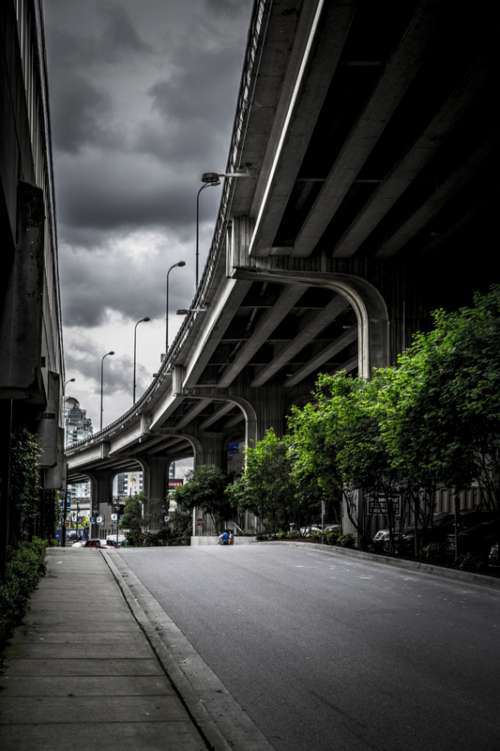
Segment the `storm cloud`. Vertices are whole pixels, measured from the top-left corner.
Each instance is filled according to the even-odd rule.
[[[252,4],[251,0],[112,0],[44,0],[49,70],[55,179],[67,371],[89,385],[88,401],[95,401],[95,364],[115,339],[118,324],[126,331],[144,314],[157,321],[158,340],[143,357],[148,372],[156,368],[163,345],[160,325],[165,315],[165,274],[170,265],[184,259],[187,267],[171,276],[171,310],[175,329],[175,308],[189,306],[194,294],[195,201],[201,172],[225,169]],[[208,251],[221,189],[204,192],[200,206],[200,246],[202,261]],[[106,364],[106,391],[117,393],[130,381],[128,360],[117,358]],[[85,409],[85,392],[80,391],[79,400]]]

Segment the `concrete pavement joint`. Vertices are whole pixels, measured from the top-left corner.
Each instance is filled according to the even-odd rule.
[[[133,615],[143,630],[158,659],[203,738],[214,751],[272,751],[273,747],[229,692],[217,676],[205,662],[180,630],[134,573],[129,568],[123,558],[101,551],[127,602]]]
[[[417,561],[394,558],[373,553],[335,546],[328,546],[323,544],[293,541],[271,541],[258,544],[285,545],[317,550],[323,553],[334,556],[338,555],[351,558],[355,560],[368,560],[382,565],[386,565],[435,577],[439,577],[464,583],[495,589],[500,589],[500,578],[491,577],[471,572],[457,570]]]

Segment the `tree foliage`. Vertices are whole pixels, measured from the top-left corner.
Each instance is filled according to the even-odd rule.
[[[441,310],[434,312],[434,327],[430,332],[418,334],[409,350],[400,357],[391,386],[383,396],[388,408],[381,428],[395,467],[416,486],[433,491],[438,484],[462,490],[475,482],[479,485],[483,506],[491,511],[500,512],[500,286],[496,286],[486,295],[475,294],[473,307],[447,312]]]
[[[40,471],[39,462],[41,450],[36,436],[25,429],[13,436],[11,454],[10,485],[16,509],[20,519],[20,525],[26,535],[31,535],[33,531],[34,520],[39,510],[40,496]]]
[[[123,529],[127,530],[126,537],[129,544],[134,546],[142,544],[143,538],[142,530],[143,520],[143,507],[141,502],[143,495],[130,496],[125,504],[124,512],[120,521],[120,525]]]
[[[256,446],[247,448],[245,471],[241,479],[232,485],[227,494],[234,504],[238,504],[240,508],[250,510],[262,519],[273,531],[278,527],[286,527],[292,521],[297,523],[299,500],[296,493],[296,488],[291,473],[291,463],[288,453],[288,446],[286,441],[278,437],[273,429],[269,429],[261,440],[256,442]]]
[[[225,474],[217,467],[209,465],[199,465],[194,471],[189,479],[181,486],[176,489],[175,499],[182,508],[191,510],[196,507],[211,515],[217,527],[220,527],[223,522],[230,518],[234,508],[229,497],[224,493],[229,480]]]

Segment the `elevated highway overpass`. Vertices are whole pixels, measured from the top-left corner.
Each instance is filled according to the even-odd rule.
[[[91,439],[67,451],[68,481],[91,477],[95,510],[110,500],[113,473],[142,468],[151,512],[159,524],[166,492],[168,463],[192,455],[196,463],[226,465],[228,444],[252,445],[270,427],[282,432],[290,405],[306,402],[318,373],[343,369],[366,378],[374,367],[394,363],[415,330],[429,326],[429,312],[438,305],[453,306],[470,302],[472,290],[485,288],[496,278],[493,211],[497,145],[492,84],[495,28],[491,3],[472,8],[439,0],[416,2],[356,2],[348,0],[256,0],[252,18],[226,172],[248,172],[245,179],[226,178],[209,258],[189,313],[151,385],[131,409]]]

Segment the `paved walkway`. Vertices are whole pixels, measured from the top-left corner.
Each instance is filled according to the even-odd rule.
[[[31,607],[10,643],[0,679],[0,748],[4,751],[56,751],[79,748],[113,749],[141,751],[192,751],[207,748],[133,616],[103,557],[97,550],[50,549],[48,556],[48,571],[31,600]]]

